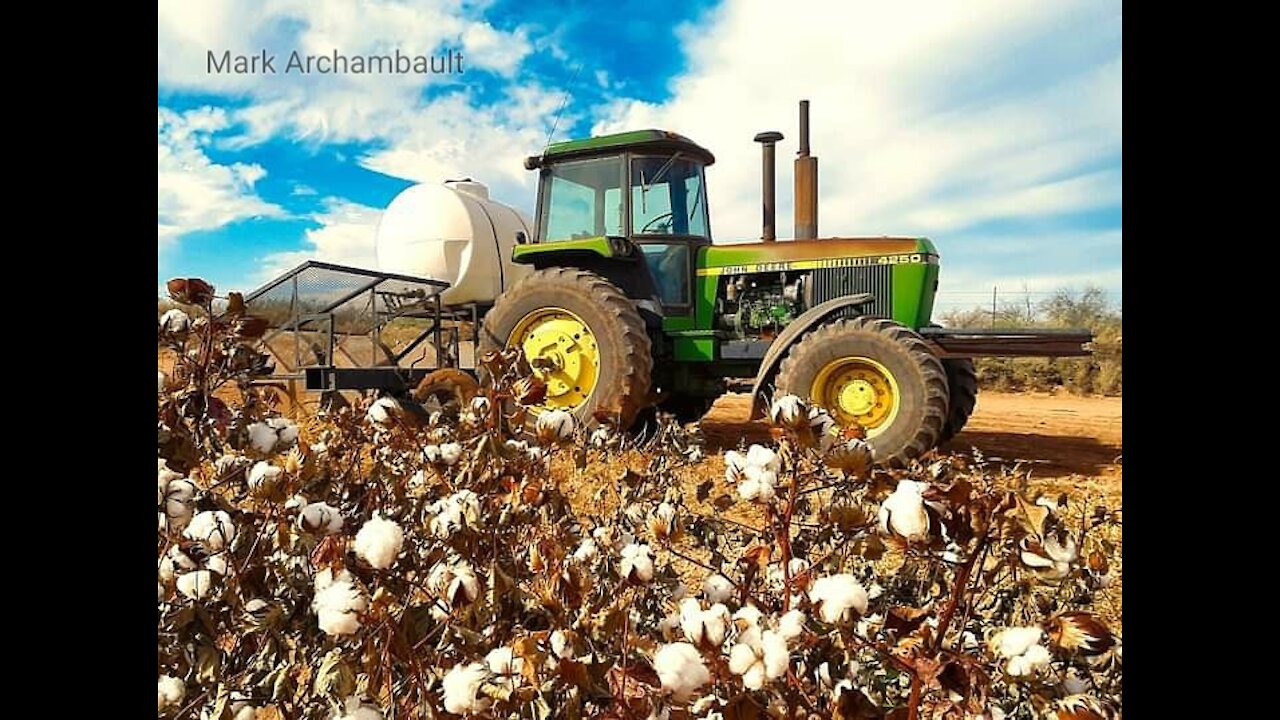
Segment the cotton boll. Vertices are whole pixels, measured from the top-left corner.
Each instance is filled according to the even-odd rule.
[[[772,502],[776,495],[777,473],[756,465],[748,465],[744,472],[744,480],[739,486],[739,494],[745,500],[766,503]]]
[[[785,638],[779,633],[771,630],[767,630],[762,633],[763,660],[766,678],[770,680],[777,679],[785,675],[789,666],[789,653]]]
[[[804,630],[806,618],[804,613],[799,610],[791,610],[783,615],[780,619],[778,625],[778,633],[786,640],[790,641],[802,635]]]
[[[364,703],[359,697],[351,696],[344,701],[342,710],[330,712],[329,720],[384,720],[382,713],[376,706]]]
[[[311,608],[317,613],[319,628],[327,634],[336,636],[354,634],[360,629],[361,625],[358,614],[367,610],[368,602],[363,589],[356,585],[349,571],[343,570],[335,575],[330,568],[317,573],[315,580],[315,593]]]
[[[748,450],[746,457],[747,464],[761,468],[776,473],[781,470],[781,459],[776,452],[769,448],[758,444],[752,444]]]
[[[789,654],[784,637],[773,631],[762,631],[753,625],[741,632],[730,653],[729,668],[735,674],[742,676],[744,686],[753,690],[760,690],[767,681],[774,680],[785,674],[789,664]]]
[[[370,422],[379,426],[389,426],[404,411],[398,401],[391,397],[385,396],[376,400],[369,408],[367,412],[367,417]]]
[[[463,452],[463,448],[461,444],[454,442],[449,443],[445,443],[439,446],[440,454],[440,461],[447,466],[453,466],[461,459]]]
[[[733,595],[735,589],[732,583],[722,575],[718,574],[712,574],[705,579],[702,586],[702,593],[709,603],[722,603],[729,600]]]
[[[553,410],[542,413],[538,416],[535,427],[537,437],[539,442],[546,444],[562,442],[571,439],[575,428],[576,422],[572,414],[563,410]]]
[[[172,545],[159,563],[159,579],[167,584],[173,582],[178,574],[196,569],[198,564],[191,558],[177,545]]]
[[[273,451],[278,440],[278,433],[265,422],[255,422],[248,426],[247,430],[251,447],[261,454],[268,454]]]
[[[228,567],[226,553],[219,553],[208,557],[203,561],[204,568],[219,575],[226,575]]]
[[[730,482],[735,484],[741,482],[744,478],[743,474],[747,465],[747,456],[736,451],[731,450],[726,452],[724,460],[726,469],[726,479]]]
[[[296,423],[286,418],[280,417],[273,417],[266,421],[269,427],[277,432],[277,442],[286,446],[292,445],[297,441],[299,434],[299,429]]]
[[[269,493],[275,486],[284,469],[264,461],[258,461],[250,470],[247,476],[247,485],[251,492],[258,493]]]
[[[1035,626],[1027,627],[1011,627],[1003,629],[994,634],[988,642],[989,647],[993,653],[1005,658],[1012,658],[1023,654],[1040,641],[1043,635],[1043,630]]]
[[[231,544],[236,537],[237,529],[231,517],[226,511],[204,511],[195,515],[185,529],[184,536],[199,543],[210,552],[220,552]]]
[[[212,587],[213,579],[213,573],[209,570],[204,569],[188,572],[178,577],[176,583],[178,591],[187,598],[194,600],[202,600],[208,595]]]
[[[218,476],[226,476],[249,464],[250,460],[244,456],[232,454],[223,454],[214,464],[214,469]]]
[[[710,675],[697,649],[688,643],[673,643],[659,647],[654,657],[653,666],[660,679],[663,690],[672,694],[675,700],[681,702],[690,700],[695,691],[707,684],[710,680]]]
[[[612,439],[612,433],[608,427],[601,426],[593,430],[589,438],[589,443],[592,447],[599,448],[606,448]]]
[[[193,504],[197,488],[191,481],[184,478],[178,478],[168,482],[163,493],[162,522],[164,531],[176,532],[181,530],[188,525],[193,516],[194,508]]]
[[[744,630],[750,627],[758,626],[762,617],[761,611],[755,605],[745,605],[734,613],[732,617],[739,630]]]
[[[570,635],[560,630],[555,630],[550,637],[550,646],[554,657],[561,659],[567,659],[573,656],[574,652],[572,639]]]
[[[161,675],[158,680],[158,712],[164,712],[170,709],[178,709],[185,698],[186,690],[182,680],[168,675]]]
[[[797,429],[807,424],[808,420],[809,409],[806,403],[796,395],[788,394],[774,401],[770,410],[770,419],[772,424],[776,426]]]
[[[634,583],[643,584],[652,581],[655,572],[652,553],[650,547],[646,544],[633,543],[624,547],[621,551],[622,560],[620,573],[623,577]]]
[[[355,536],[354,549],[357,556],[369,563],[372,567],[382,570],[387,569],[393,564],[403,545],[404,533],[398,524],[393,521],[382,518],[375,513],[374,517],[364,524]]]
[[[501,677],[501,682],[511,689],[518,685],[524,663],[523,658],[515,656],[511,647],[499,647],[489,652],[483,661],[491,673]]]
[[[491,403],[488,397],[482,395],[478,395],[472,399],[469,405],[469,411],[474,414],[477,418],[484,418],[489,415],[491,408]]]
[[[480,596],[481,583],[473,568],[464,561],[455,563],[439,563],[434,566],[428,577],[427,585],[453,609],[474,602]]]
[[[690,598],[680,601],[679,610],[680,627],[686,639],[697,647],[717,648],[723,645],[731,619],[727,608],[722,604],[717,603],[707,610],[703,610],[698,600]]]
[[[300,529],[309,532],[321,534],[334,534],[341,531],[344,521],[339,510],[323,502],[306,504],[301,510],[297,521]]]
[[[159,319],[159,326],[161,330],[167,334],[176,335],[182,335],[189,331],[191,323],[190,318],[187,313],[177,308],[173,308],[162,314]]]
[[[592,562],[598,557],[599,553],[598,548],[594,540],[588,537],[583,539],[572,555],[573,559],[579,563],[588,564]]]
[[[816,606],[820,619],[829,624],[838,624],[848,622],[856,615],[862,615],[866,613],[869,601],[866,590],[851,574],[840,574],[817,579],[809,593],[810,601]]]
[[[441,459],[441,453],[440,446],[436,444],[427,444],[422,447],[423,458],[429,463],[434,464],[438,464]]]
[[[491,673],[482,663],[456,664],[442,680],[444,708],[448,712],[460,715],[482,712],[488,709],[492,701],[480,693],[480,689]]]
[[[905,479],[899,481],[896,489],[883,503],[879,512],[880,531],[886,534],[891,532],[907,540],[923,538],[929,533],[930,520],[924,506],[923,493],[928,484]]]

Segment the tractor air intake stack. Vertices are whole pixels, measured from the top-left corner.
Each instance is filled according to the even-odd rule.
[[[783,139],[783,135],[776,131],[767,131],[756,135],[753,140],[762,144],[763,173],[763,223],[762,242],[772,242],[776,240],[775,219],[776,209],[775,186],[775,143]]]
[[[794,164],[794,235],[796,239],[817,239],[818,221],[818,159],[810,155],[809,130],[809,100],[800,100],[800,132],[798,156]]]

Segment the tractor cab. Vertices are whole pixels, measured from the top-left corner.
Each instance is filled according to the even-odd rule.
[[[697,247],[711,243],[704,169],[715,161],[711,152],[679,134],[656,130],[642,130],[549,145],[542,155],[526,159],[526,168],[540,170],[535,237],[530,240],[542,250],[560,249],[613,258],[625,257],[639,250],[648,267],[656,293],[667,313],[686,314],[692,306],[693,265]]]

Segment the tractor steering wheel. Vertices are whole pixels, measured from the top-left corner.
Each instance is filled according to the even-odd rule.
[[[640,229],[640,234],[647,234],[651,228],[653,226],[664,220],[669,220],[673,218],[673,212],[669,212],[651,219]],[[670,228],[670,223],[668,223],[666,228]],[[670,233],[661,233],[665,235]]]

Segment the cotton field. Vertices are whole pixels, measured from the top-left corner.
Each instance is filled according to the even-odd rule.
[[[169,311],[158,323],[158,342],[178,357],[158,386],[158,714],[166,718],[377,720],[383,718],[1053,718],[1077,720],[1121,717],[1121,642],[1098,601],[1113,583],[1119,514],[1102,504],[1028,495],[1008,472],[973,458],[934,456],[904,472],[878,469],[856,429],[840,430],[823,410],[790,396],[772,403],[773,441],[710,454],[696,431],[660,415],[655,430],[639,435],[615,432],[604,415],[589,429],[564,412],[533,413],[521,403],[535,382],[517,352],[482,358],[493,380],[471,401],[418,415],[393,398],[369,399],[304,418],[284,418],[249,382],[270,369],[257,344],[265,327],[235,310],[212,314],[213,287],[189,279],[170,287],[175,300],[205,311]],[[570,502],[588,476],[610,478],[591,487],[592,502]]]

